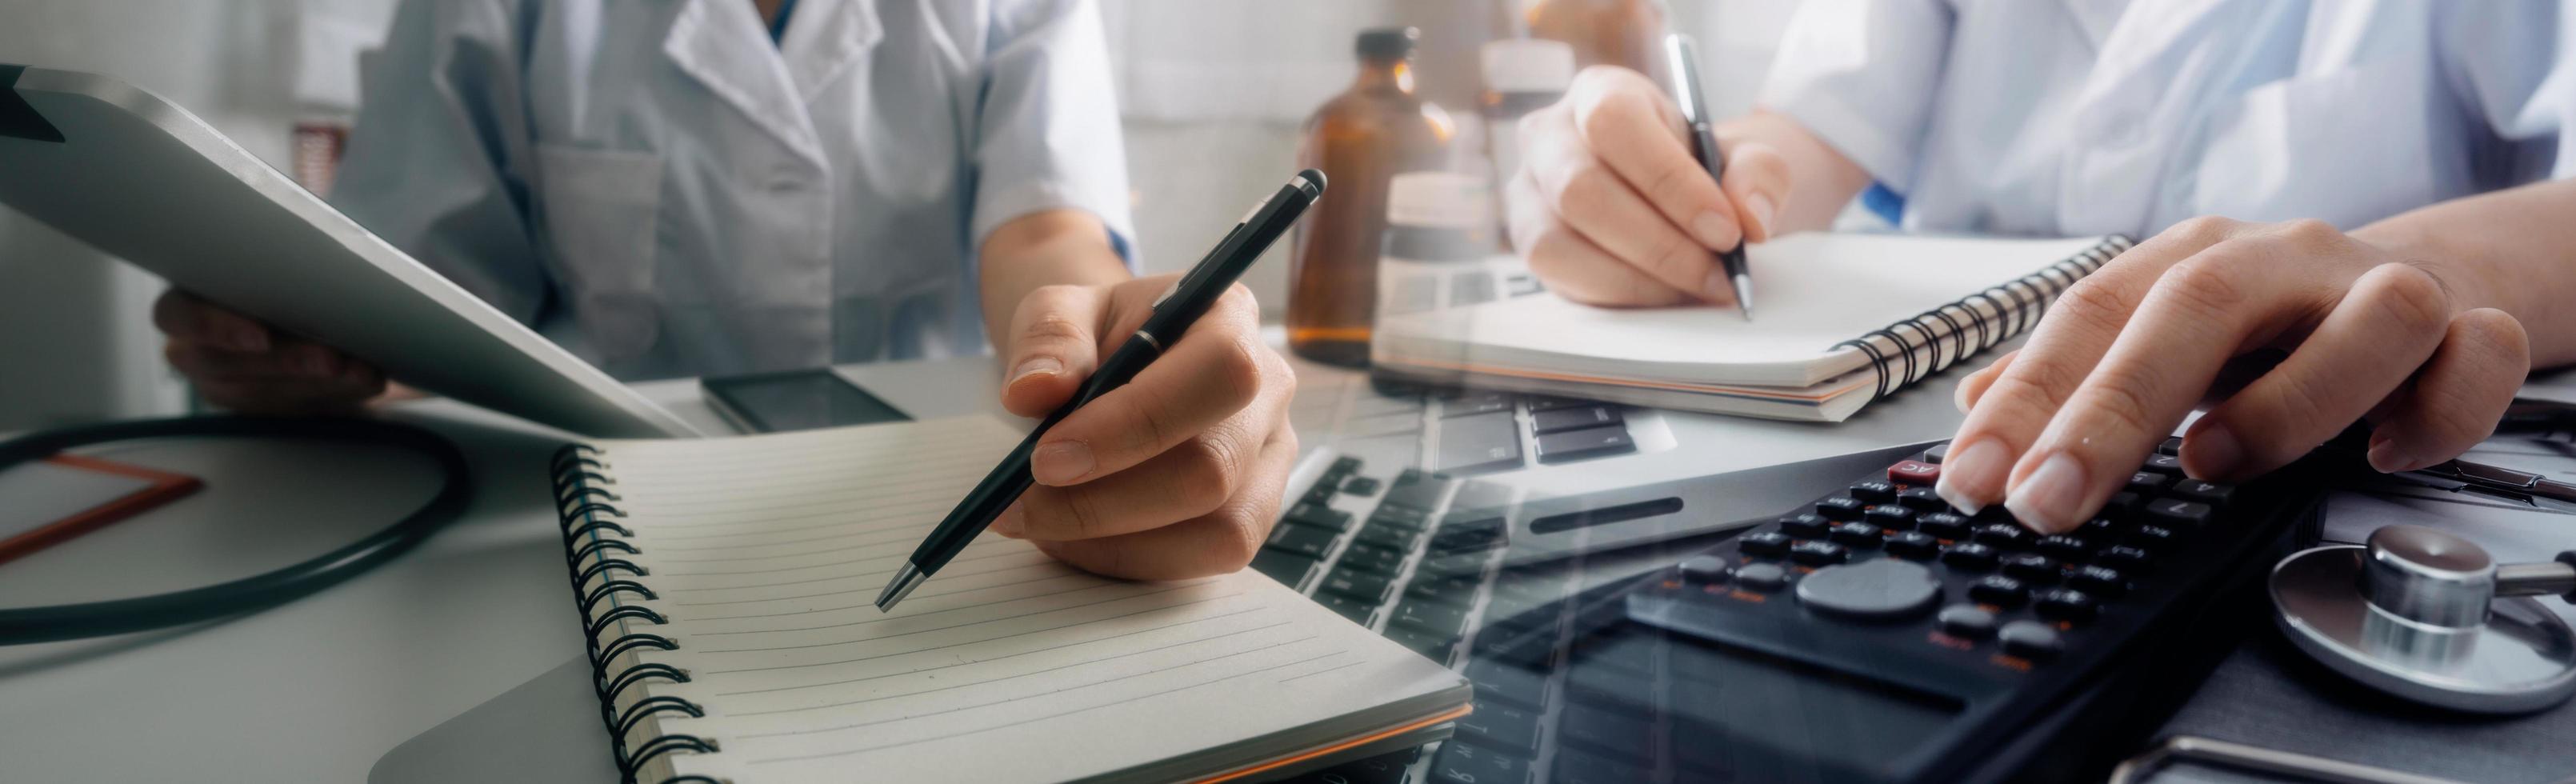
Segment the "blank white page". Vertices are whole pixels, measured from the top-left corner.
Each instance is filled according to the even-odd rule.
[[[1034,781],[1099,776],[1267,737],[1267,756],[1321,744],[1364,729],[1394,726],[1464,702],[1463,680],[1252,571],[1169,584],[1126,582],[1093,576],[1054,561],[1027,543],[986,534],[888,615],[871,606],[876,594],[927,533],[1021,437],[999,421],[978,417],[725,439],[599,442],[642,565],[658,598],[637,602],[668,617],[669,624],[630,627],[675,638],[681,647],[642,655],[689,671],[690,684],[652,683],[649,694],[680,696],[707,709],[704,719],[664,713],[659,730],[716,738],[719,754],[669,756],[673,771],[741,782],[873,780]]]

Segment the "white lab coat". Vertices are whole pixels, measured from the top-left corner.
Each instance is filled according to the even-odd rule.
[[[2426,204],[2576,172],[2576,60],[2568,49],[2575,20],[2557,0],[1812,0],[1793,18],[1761,103],[1797,119],[1905,199],[1901,225],[1910,230],[2050,235],[2151,234],[2184,219],[2207,213],[2256,221],[2316,217],[2348,229]]]
[[[973,251],[996,226],[1033,211],[1067,206],[1095,213],[1118,238],[1131,236],[1123,153],[1099,13],[1090,0],[799,0],[778,43],[749,0],[416,0],[403,4],[385,47],[367,62],[363,103],[333,201],[362,224],[512,315],[624,379],[734,373],[983,351]]]

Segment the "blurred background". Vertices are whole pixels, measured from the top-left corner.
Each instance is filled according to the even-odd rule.
[[[1213,242],[1250,194],[1266,193],[1295,163],[1304,120],[1353,81],[1353,37],[1366,28],[1410,25],[1422,30],[1415,63],[1419,95],[1472,126],[1483,89],[1477,48],[1493,39],[1525,34],[1530,0],[1100,0],[1118,79],[1140,252],[1149,273],[1185,268]],[[379,43],[397,0],[8,0],[8,23],[0,26],[0,62],[110,73],[184,106],[257,156],[316,190],[327,190],[330,160],[358,102],[356,58]],[[187,389],[163,362],[148,310],[162,283],[0,206],[0,344],[0,430],[181,412],[188,408]],[[1711,102],[1720,117],[1748,110],[1793,4],[1768,0],[1670,0],[1661,4],[1667,26],[1699,38]],[[1246,278],[1274,319],[1287,301],[1288,245],[1284,242]]]

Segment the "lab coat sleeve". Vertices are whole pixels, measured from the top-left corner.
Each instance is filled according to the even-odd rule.
[[[1874,178],[1901,193],[1908,190],[1951,40],[1954,13],[1945,0],[1808,0],[1792,17],[1761,93],[1761,107],[1791,117],[1867,171]]]
[[[994,229],[1018,217],[1047,209],[1072,208],[1093,213],[1106,227],[1132,270],[1138,265],[1128,245],[1133,233],[1124,152],[1112,75],[1099,11],[1093,0],[1022,0],[998,2],[991,16],[974,155],[978,178],[971,229],[974,246],[979,248]]]
[[[374,233],[522,323],[535,324],[547,302],[549,283],[526,219],[531,145],[523,98],[519,38],[527,8],[509,0],[407,0],[400,6],[383,48],[363,59],[362,103],[331,195],[335,206]]]
[[[2466,109],[2506,146],[2487,162],[2502,186],[2576,176],[2576,16],[2554,0],[2500,0],[2443,5],[2436,35],[2447,72]]]

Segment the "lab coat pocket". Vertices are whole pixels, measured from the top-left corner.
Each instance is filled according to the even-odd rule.
[[[582,148],[539,144],[539,208],[555,259],[555,271],[584,339],[605,363],[634,358],[658,340],[659,310],[656,297],[657,229],[663,163],[658,154]]]
[[[2431,117],[2441,116],[2429,105],[2423,74],[2399,61],[2379,61],[2306,74],[2254,87],[2212,113],[2188,212],[2260,221],[2314,218],[2348,229],[2427,203],[2434,185]]]

